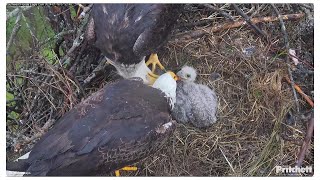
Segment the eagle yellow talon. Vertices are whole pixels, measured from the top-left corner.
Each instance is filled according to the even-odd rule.
[[[147,76],[148,76],[149,81],[149,85],[152,86],[156,80],[159,76],[160,75],[157,75],[151,72],[149,72]]]
[[[166,71],[164,67],[160,62],[158,58],[157,54],[151,54],[147,62],[146,61],[146,66],[150,66],[148,65],[152,64],[152,73],[155,73],[156,67],[156,65],[158,65],[160,69]]]
[[[118,177],[120,176],[120,171],[118,170],[115,171],[115,176]]]
[[[115,171],[115,174],[118,178],[120,175],[120,170],[129,171],[137,171],[138,168],[134,166],[132,167],[127,166],[125,167],[124,167],[120,169]]]

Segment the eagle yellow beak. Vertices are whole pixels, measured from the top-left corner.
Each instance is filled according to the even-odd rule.
[[[176,74],[171,71],[168,71],[168,72],[172,77],[175,81],[180,80],[180,77],[176,75]]]

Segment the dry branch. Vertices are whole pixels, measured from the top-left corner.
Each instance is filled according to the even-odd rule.
[[[294,84],[294,88],[298,91],[298,94],[299,92],[301,96],[308,102],[311,107],[314,107],[314,103],[313,102],[309,97],[309,96],[305,94],[297,84]],[[290,84],[291,84],[291,83],[290,79],[286,76],[284,77],[286,81]]]
[[[21,9],[18,13],[17,19],[16,19],[14,28],[13,29],[9,39],[7,43],[6,51],[8,52],[11,46],[13,41],[16,36],[16,35],[19,30],[21,26],[19,22],[20,22],[22,15]]]
[[[89,19],[89,14],[86,14],[83,20],[82,24],[77,31],[77,34],[72,46],[68,51],[64,57],[60,62],[60,63],[64,65],[65,64],[70,67],[70,65],[74,59],[71,58],[71,57],[74,52],[80,45],[83,42],[84,38],[83,31],[84,33],[85,29],[87,23]],[[86,12],[90,10],[92,6],[92,4],[88,6],[89,7],[85,9],[86,11]]]
[[[21,10],[22,17],[27,27],[28,28],[33,41],[33,42],[34,47],[37,43],[38,45],[38,40],[35,34],[34,33],[32,28],[28,22],[22,11]]]
[[[183,33],[177,34],[175,38],[176,41],[186,41],[191,39],[200,37],[206,34],[210,34],[221,31],[233,28],[237,28],[247,24],[248,23],[244,20],[240,20],[240,21],[233,22],[229,22],[221,25],[219,25],[212,27],[204,28],[192,31],[190,31]],[[255,24],[265,22],[270,22],[279,21],[279,17],[271,16],[267,16],[269,17],[262,17],[254,18],[250,19],[253,24]],[[280,17],[284,20],[296,20],[301,18],[305,15],[300,13],[301,14],[294,14],[280,15]]]
[[[298,113],[300,111],[299,104],[296,91],[295,92],[294,84],[294,80],[293,80],[291,68],[289,62],[289,48],[290,50],[288,36],[284,23],[283,18],[280,14],[278,10],[274,4],[271,4],[271,5],[276,13],[278,17],[281,26],[281,30],[284,36],[284,40],[286,51],[286,63],[288,67],[288,72],[291,82],[291,87],[293,91],[294,96],[296,105],[296,109]]]
[[[11,18],[18,15],[21,10],[24,11],[30,10],[32,7],[33,6],[28,6],[26,7],[18,7],[13,10],[10,12],[6,14],[6,21]]]
[[[107,57],[103,58],[99,64],[92,72],[84,81],[83,83],[83,87],[87,87],[96,77],[103,73],[105,68],[110,64],[108,63],[107,62],[107,58],[105,58]]]
[[[67,31],[63,31],[59,33],[52,37],[50,37],[44,41],[40,43],[40,47],[41,46],[51,41],[51,40],[58,39],[59,39],[64,36],[67,35],[71,34],[75,32],[75,30],[65,30]]]
[[[217,12],[221,15],[223,16],[227,19],[231,21],[234,21],[234,18],[230,15],[219,8],[216,7],[210,4],[204,4],[202,5]]]
[[[296,166],[300,167],[301,166],[306,154],[306,152],[308,148],[313,134],[314,128],[314,118],[312,117],[309,122],[308,126],[307,133],[304,140],[299,153],[298,158],[296,165]]]
[[[36,133],[31,137],[24,137],[26,138],[22,141],[18,142],[15,146],[15,152],[18,152],[21,148],[23,145],[27,144],[36,139],[39,138],[44,135],[55,122],[55,119],[50,119],[42,126],[43,127],[38,130],[40,131]]]
[[[263,31],[257,26],[251,22],[250,17],[245,14],[236,4],[232,4],[232,5],[237,12],[238,13],[243,17],[247,24],[249,24],[260,36],[261,34],[263,38],[267,40],[268,39],[267,34]]]

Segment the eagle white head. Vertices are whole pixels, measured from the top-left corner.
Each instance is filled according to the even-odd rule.
[[[197,71],[192,67],[188,66],[184,66],[177,74],[181,79],[181,80],[190,82],[194,82],[196,79],[197,75]]]
[[[154,88],[156,88],[160,90],[167,95],[165,96],[168,97],[170,100],[170,107],[173,108],[176,101],[176,89],[177,85],[176,80],[178,80],[178,77],[172,72],[168,72],[164,74],[163,74],[156,80],[152,86]]]

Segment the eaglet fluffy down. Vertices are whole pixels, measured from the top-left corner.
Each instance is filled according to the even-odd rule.
[[[199,128],[202,128],[210,126],[217,121],[216,115],[217,107],[217,97],[214,91],[207,86],[201,84],[197,84],[194,82],[196,78],[197,74],[196,70],[193,68],[188,66],[184,66],[177,74],[181,79],[181,81],[177,82],[176,97],[176,103],[172,113],[172,116],[178,121],[184,123],[190,123]]]

